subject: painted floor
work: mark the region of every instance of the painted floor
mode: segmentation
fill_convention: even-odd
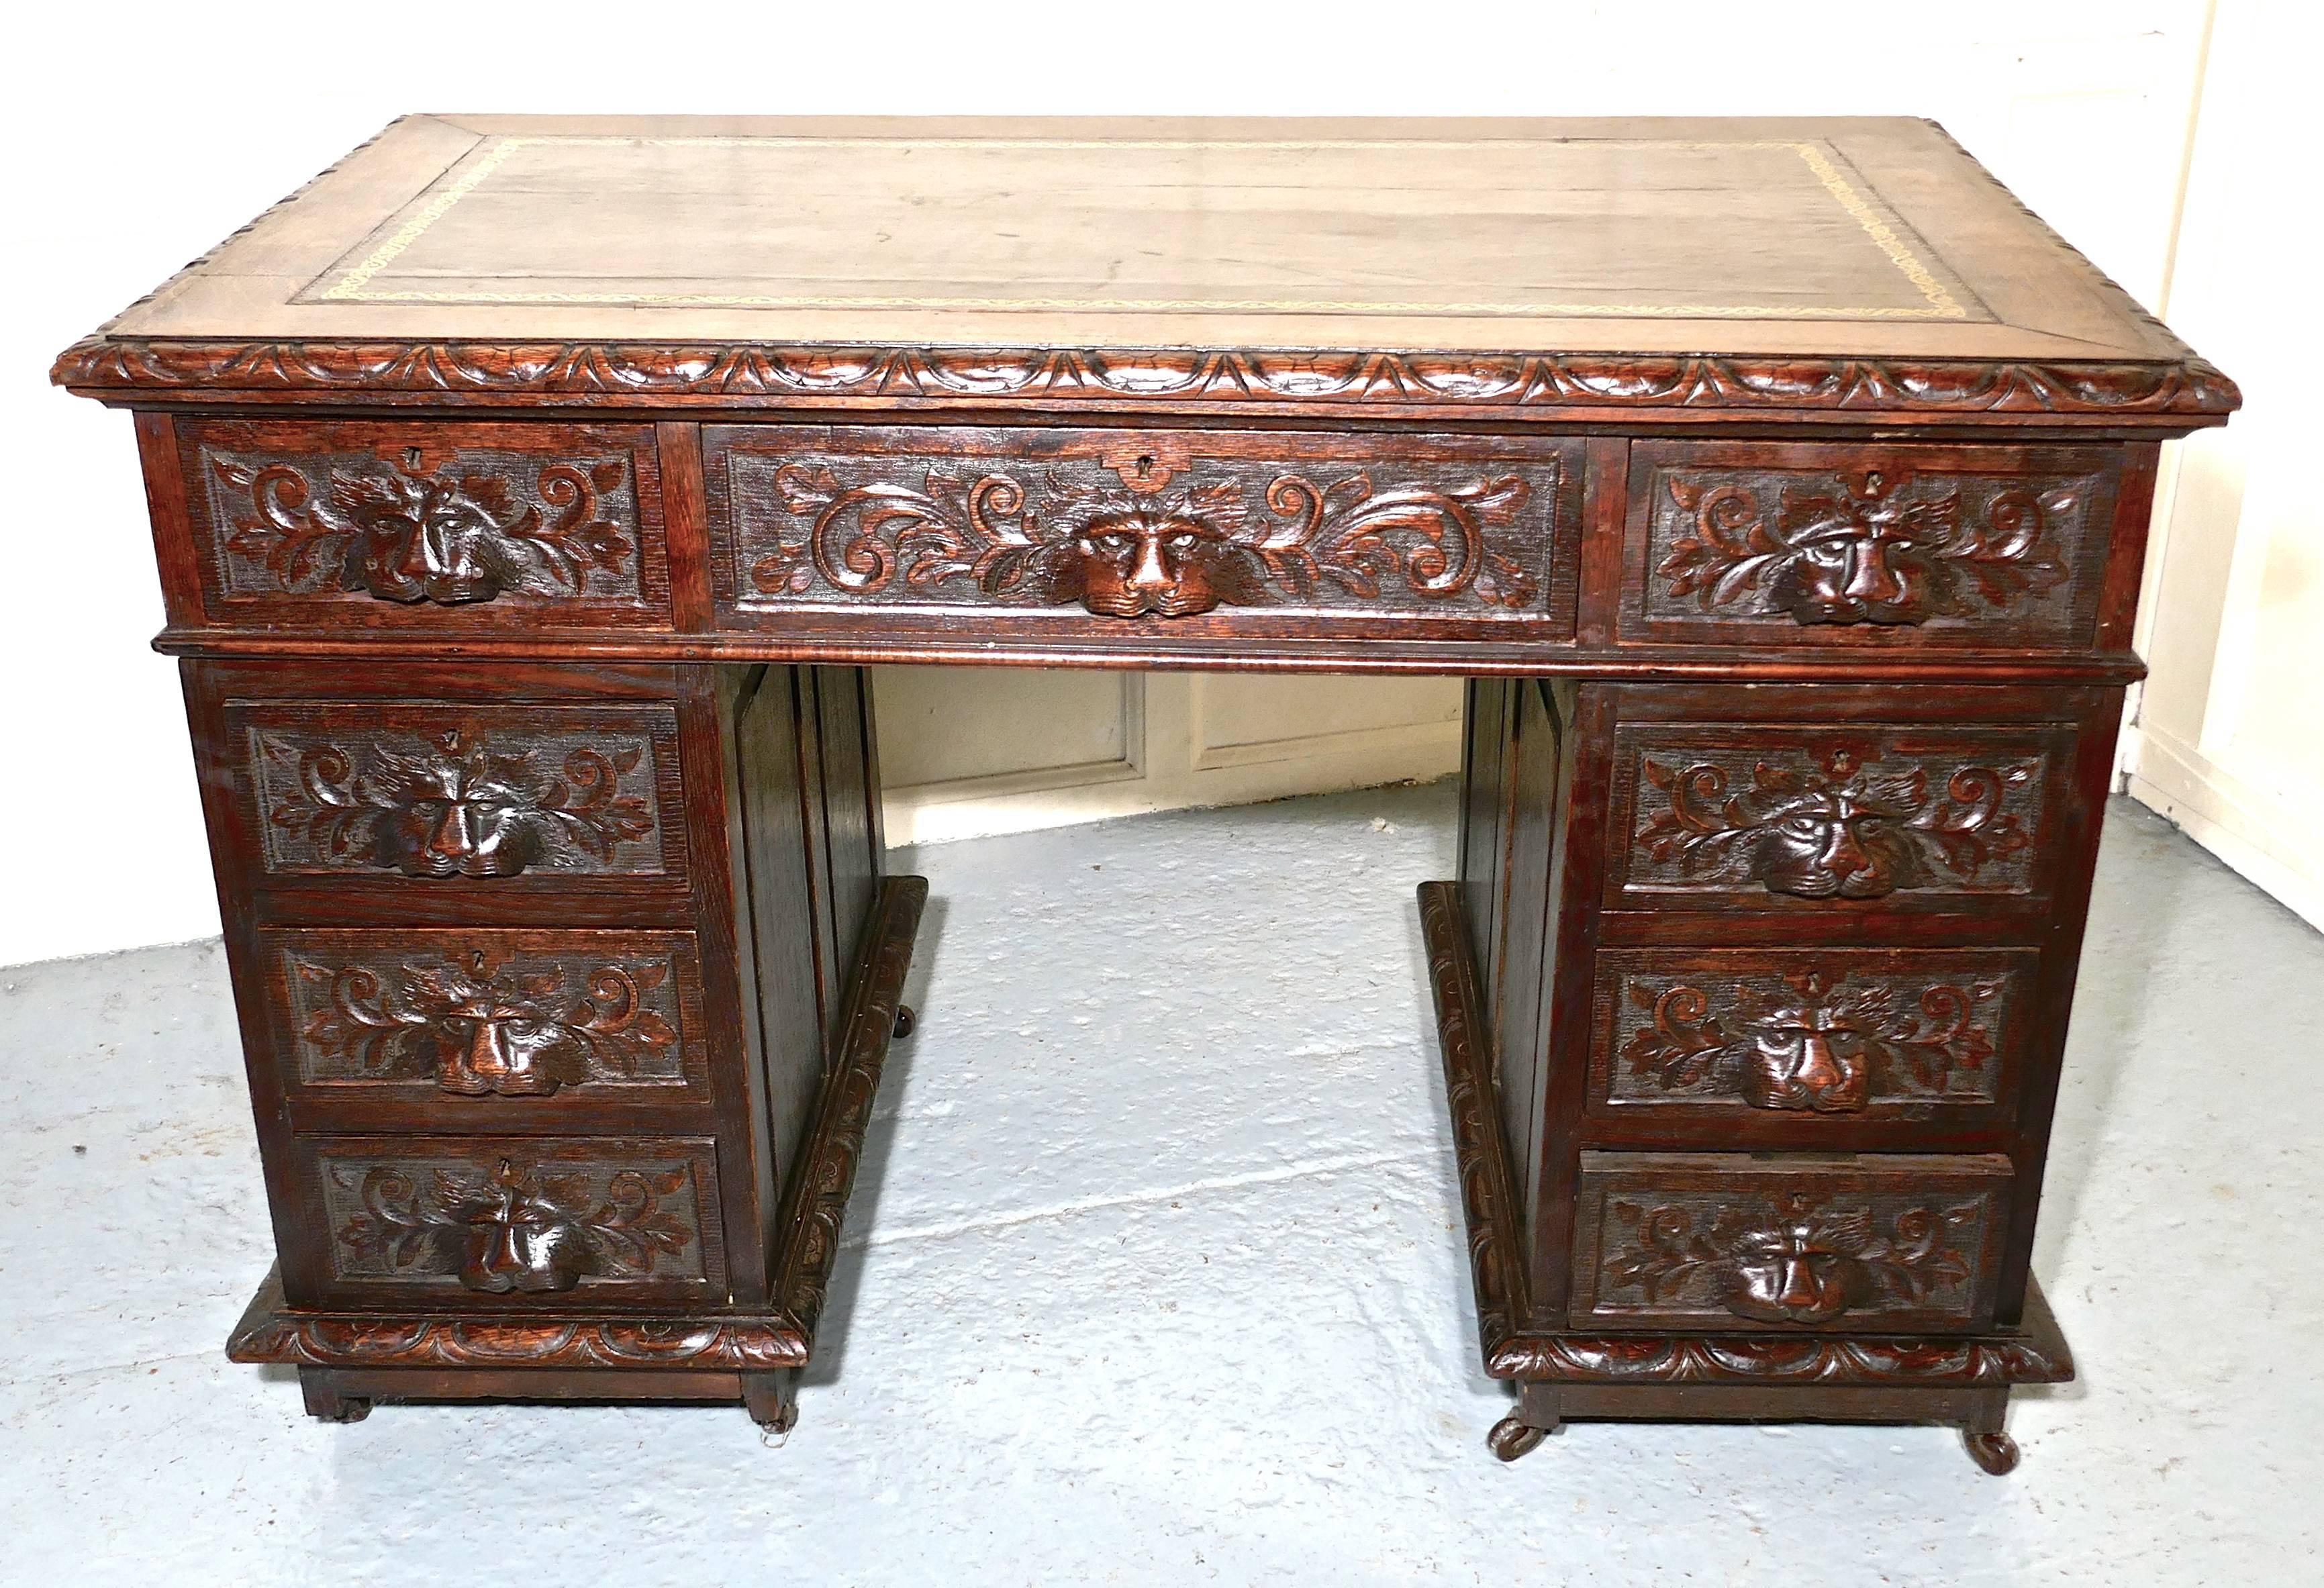
[[[1412,885],[1451,868],[1452,789],[1438,784],[934,847],[900,859],[935,885],[911,990],[921,1033],[892,1057],[799,1428],[773,1448],[738,1409],[388,1407],[346,1428],[309,1422],[287,1375],[226,1364],[217,1348],[268,1263],[268,1237],[219,949],[209,943],[0,972],[0,1582],[31,1584],[835,1583],[2316,1583],[2324,1471],[2324,1030],[2307,1011],[2324,982],[2324,940],[2153,817],[2122,805],[2110,815],[2036,1263],[2084,1375],[2013,1410],[2024,1464],[2002,1481],[1979,1475],[1950,1433],[1930,1429],[1579,1425],[1510,1468],[1482,1445],[1505,1397],[1479,1370]]]

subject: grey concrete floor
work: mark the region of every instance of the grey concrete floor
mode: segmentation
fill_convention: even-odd
[[[2324,1336],[2319,1026],[2303,1010],[2324,980],[2324,940],[2144,812],[2110,813],[2036,1264],[2081,1362],[2081,1382],[2018,1401],[2024,1466],[2005,1481],[1978,1474],[1950,1434],[1929,1429],[1582,1425],[1508,1468],[1481,1441],[1506,1400],[1479,1370],[1412,885],[1451,866],[1452,790],[1443,785],[1154,817],[904,854],[935,886],[912,989],[922,1030],[892,1058],[799,1428],[773,1449],[737,1409],[390,1407],[347,1428],[307,1421],[287,1375],[226,1363],[218,1346],[268,1262],[268,1236],[220,953],[208,943],[0,972],[0,1582],[15,1583],[1103,1583],[2316,1582],[2324,1406],[2311,1362]]]

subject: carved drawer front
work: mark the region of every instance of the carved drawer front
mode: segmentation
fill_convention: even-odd
[[[1625,835],[1608,867],[1609,904],[1616,908],[1959,907],[1963,900],[2040,900],[2052,890],[2053,807],[2071,786],[2073,728],[2042,723],[1966,726],[1844,720],[1855,702],[1834,700],[1834,725],[1628,721],[1615,728],[1613,834]]]
[[[2014,1113],[2015,1079],[2034,1013],[2040,954],[2033,949],[1650,949],[1600,950],[1596,959],[1589,1093],[1591,1112],[1730,1131],[1740,1122],[1808,1140],[1854,1121],[1898,1120],[1977,1125],[2003,1123]]]
[[[2012,1171],[2005,1158],[1895,1155],[1847,1157],[1587,1152],[1581,1156],[1571,1316],[1575,1327],[1857,1332],[1979,1330],[1991,1325]]]
[[[302,702],[230,703],[224,708],[227,734],[243,769],[236,785],[267,875],[280,877],[360,874],[427,882],[542,877],[677,880],[684,876],[684,836],[676,711],[662,706],[499,706]]]
[[[2093,642],[2121,464],[2114,451],[2101,448],[1903,447],[1851,444],[1639,442],[1632,447],[1620,635],[1629,641],[1841,648],[1862,645],[2080,647]]]
[[[705,427],[705,453],[715,599],[727,620],[762,623],[780,614],[835,614],[889,629],[916,613],[931,621],[965,607],[1010,610],[1058,634],[1208,617],[1206,625],[1296,634],[1302,613],[1377,619],[1381,632],[1571,638],[1579,551],[1579,444],[1570,440],[1194,431],[736,425]]]
[[[297,1138],[295,1157],[315,1223],[309,1280],[328,1299],[376,1301],[425,1293],[432,1305],[466,1300],[497,1306],[529,1301],[724,1300],[728,1288],[719,1225],[714,1142],[701,1139],[564,1140],[515,1137],[405,1138],[331,1136]]]
[[[693,934],[678,932],[402,928],[392,929],[266,929],[259,934],[277,1057],[286,1088],[301,1100],[404,1103],[455,1111],[466,1124],[519,1100],[551,1100],[560,1111],[641,1100],[708,1103],[707,1048],[698,954]]]
[[[671,613],[655,432],[652,426],[514,422],[238,420],[178,420],[179,456],[205,603],[210,622],[395,629],[670,626]]]

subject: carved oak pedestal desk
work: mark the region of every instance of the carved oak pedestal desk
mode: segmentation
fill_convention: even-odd
[[[1927,124],[1907,121],[1286,123],[602,120],[419,116],[397,124],[58,360],[58,383],[134,411],[168,609],[160,649],[180,657],[280,1256],[229,1351],[298,1367],[312,1412],[353,1418],[376,1399],[483,1397],[738,1399],[779,1427],[809,1351],[926,886],[884,875],[867,662],[1456,674],[1471,679],[1460,878],[1420,888],[1486,1364],[1521,1393],[1490,1443],[1513,1458],[1570,1417],[1787,1417],[1950,1422],[1989,1472],[2009,1467],[2008,1390],[2072,1372],[2028,1260],[2121,695],[2159,441],[2225,419],[2236,393]]]

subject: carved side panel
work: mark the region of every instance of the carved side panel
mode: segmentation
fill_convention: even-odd
[[[499,1137],[453,1139],[331,1138],[301,1140],[300,1146],[322,1216],[326,1285],[342,1291],[461,1293],[503,1302],[576,1293],[595,1297],[724,1295],[725,1264],[717,1229],[714,1144],[706,1140],[554,1141]]]
[[[667,707],[404,707],[370,703],[229,706],[227,725],[244,755],[244,789],[270,873],[380,872],[424,879],[492,879],[532,874],[649,878],[682,872],[684,824],[679,809],[676,715]]]
[[[1631,723],[1617,730],[1618,826],[1628,836],[1612,884],[1624,902],[1718,900],[1760,904],[2037,894],[2046,891],[2051,863],[2043,842],[2053,781],[2067,767],[2063,731],[2042,725],[1991,729],[1875,725],[1835,730],[1786,725]]]
[[[1861,644],[2010,645],[2088,643],[2093,633],[2121,461],[2107,448],[1911,448],[1752,443],[1641,443],[1634,449],[1629,494],[1630,542],[1623,625],[1626,636],[1659,641],[1814,646]]]
[[[179,449],[207,599],[214,617],[379,626],[476,623],[668,624],[669,607],[658,459],[651,427],[613,425],[180,420]]]
[[[1829,1329],[1840,1330],[1978,1329],[1990,1324],[2010,1169],[2005,1159],[1892,1156],[1839,1161],[1591,1152],[1582,1155],[1572,1320],[1576,1327]]]
[[[1925,1119],[1993,1109],[2007,1098],[2034,992],[2039,955],[2034,950],[1823,950],[1816,951],[1620,949],[1598,956],[1591,1076],[1593,1108],[1786,1115],[1811,1125],[1816,1119]]]
[[[1354,612],[1500,627],[1515,622],[1571,623],[1579,507],[1568,444],[1368,438],[1360,448],[1342,439],[1214,432],[712,427],[705,432],[709,506],[720,600],[743,613],[824,608],[1001,606],[1121,620],[1167,621],[1217,612]]]
[[[706,1096],[706,1049],[699,965],[691,933],[398,929],[387,930],[289,930],[263,933],[286,1078],[321,1096],[438,1101],[557,1098],[570,1106],[618,1098]]]

